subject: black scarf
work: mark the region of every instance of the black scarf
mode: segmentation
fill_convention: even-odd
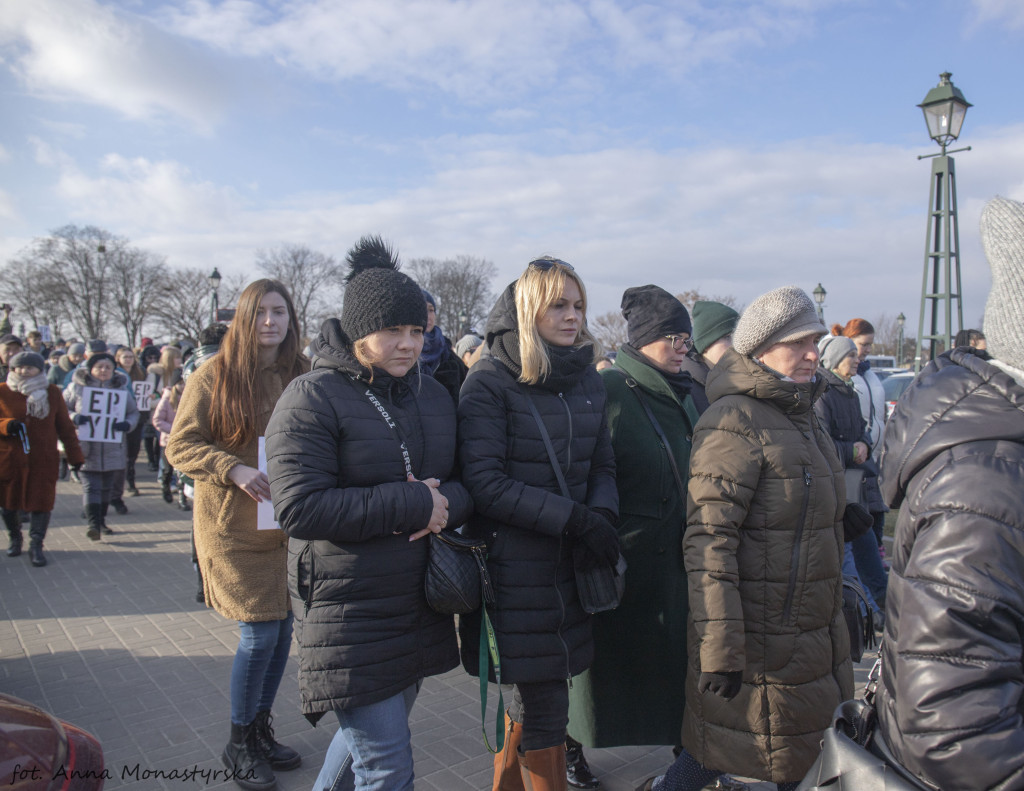
[[[592,345],[588,344],[580,346],[560,347],[545,344],[552,369],[545,378],[536,385],[552,392],[563,392],[578,383],[594,359],[594,350]],[[522,367],[519,348],[519,330],[509,330],[494,337],[490,349],[492,355],[505,365],[517,380],[522,376]]]
[[[681,371],[675,374],[668,374],[653,365],[649,359],[627,342],[619,347],[618,353],[624,354],[630,358],[649,367],[667,382],[680,401],[683,401],[690,392],[694,380],[688,371]]]

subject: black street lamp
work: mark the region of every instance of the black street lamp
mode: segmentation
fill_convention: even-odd
[[[917,159],[932,158],[933,162],[929,202],[918,334],[916,340],[914,370],[920,372],[925,342],[929,344],[929,358],[934,359],[940,349],[950,349],[953,336],[963,327],[958,222],[954,160],[950,154],[970,150],[970,146],[947,152],[947,146],[959,137],[967,110],[971,105],[950,80],[951,73],[945,72],[940,75],[940,83],[929,91],[920,105],[931,137],[942,148],[939,154],[921,155]],[[954,302],[956,307],[954,328]]]
[[[211,295],[211,317],[210,324],[216,323],[218,319],[219,301],[218,291],[222,278],[216,267],[208,277],[208,282],[212,290]]]
[[[898,326],[898,339],[897,362],[897,366],[902,367],[903,363],[904,345],[904,327],[906,318],[902,312],[895,318]]]
[[[812,292],[814,300],[817,306],[817,313],[819,318],[824,324],[823,309],[824,303],[827,293],[820,282],[819,282],[817,286]]]

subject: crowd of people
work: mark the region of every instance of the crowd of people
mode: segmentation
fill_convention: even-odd
[[[611,360],[588,328],[585,276],[567,261],[541,256],[501,292],[483,330],[451,342],[435,322],[437,301],[401,270],[396,252],[379,237],[364,237],[350,250],[344,304],[304,349],[287,287],[262,279],[243,290],[231,327],[212,327],[194,344],[112,348],[97,339],[48,350],[37,335],[0,337],[0,496],[12,557],[22,553],[22,522],[29,523],[30,559],[38,567],[61,464],[81,481],[88,538],[109,534],[107,508],[125,509],[122,493],[137,494],[135,463],[143,447],[168,503],[191,507],[200,599],[240,627],[230,678],[230,732],[222,757],[244,789],[267,791],[303,757],[275,739],[271,712],[294,638],[298,648],[301,710],[313,725],[329,714],[339,722],[314,789],[412,790],[414,771],[409,716],[424,679],[458,667],[496,683],[496,663],[480,656],[493,641],[508,702],[491,786],[494,791],[597,788],[582,749],[628,745],[672,745],[677,759],[640,788],[670,791],[735,786],[730,774],[796,789],[814,765],[837,706],[854,696],[849,620],[844,610],[844,579],[864,589],[870,629],[883,634],[877,735],[903,775],[925,789],[1024,789],[1024,514],[1020,494],[1024,463],[1024,204],[997,197],[984,210],[981,233],[994,278],[982,333],[970,330],[923,370],[886,425],[882,388],[867,359],[876,331],[863,317],[827,328],[806,292],[787,285],[758,296],[743,310],[704,300],[690,310],[654,283],[627,288],[620,304],[628,335]],[[432,610],[423,591],[432,535],[454,530],[484,542],[495,604],[457,618]],[[623,568],[625,586],[618,607],[591,615],[577,580],[596,569]],[[899,508],[893,552],[888,561],[881,540],[888,508]]]

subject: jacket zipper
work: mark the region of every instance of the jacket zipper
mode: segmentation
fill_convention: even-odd
[[[306,595],[304,598],[304,614],[308,615],[309,610],[313,601],[313,593],[315,573],[315,553],[313,541],[307,541],[307,546],[309,550],[309,564],[308,562],[309,574]]]
[[[800,548],[809,504],[810,488],[812,480],[809,470],[805,467],[802,468],[804,483],[804,490],[799,522],[795,532],[791,555],[791,566],[789,580],[783,613],[783,623],[789,623],[798,573],[800,554]]]
[[[569,688],[572,689],[572,679],[570,669],[570,655],[568,647],[562,634],[562,628],[565,622],[566,610],[564,599],[558,585],[558,566],[560,562],[564,538],[560,533],[554,581],[556,593],[558,597],[561,614],[557,635],[562,646],[565,658],[566,676]],[[572,414],[568,404],[565,400],[563,393],[558,393],[558,397],[563,404],[567,414],[569,431],[567,450],[567,466],[565,473],[571,465],[571,448],[573,428]]]

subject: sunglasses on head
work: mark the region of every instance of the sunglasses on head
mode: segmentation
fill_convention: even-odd
[[[557,265],[560,265],[571,271],[575,271],[572,265],[562,260],[553,258],[541,258],[532,261],[527,265],[541,271],[546,271]]]

